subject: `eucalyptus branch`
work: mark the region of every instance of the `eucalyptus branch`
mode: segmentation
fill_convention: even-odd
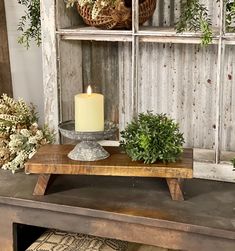
[[[186,0],[182,1],[182,8],[181,15],[178,22],[176,24],[176,29],[177,33],[181,33],[185,31],[202,32],[202,43],[203,45],[207,45],[212,42],[212,37],[211,20],[209,16],[208,15],[208,11],[206,7],[197,0]]]
[[[226,18],[225,23],[226,27],[226,31],[231,32],[235,32],[235,0],[226,0]]]
[[[37,46],[40,46],[41,42],[41,29],[40,8],[40,0],[18,0],[18,3],[26,7],[25,15],[22,16],[19,22],[18,29],[21,33],[21,34],[18,39],[18,43],[22,44],[23,45],[28,49],[30,45],[31,40],[33,40],[36,42]]]

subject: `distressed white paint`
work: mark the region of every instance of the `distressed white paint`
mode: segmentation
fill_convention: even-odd
[[[94,34],[107,35],[131,35],[132,33],[132,31],[130,30],[104,30],[98,29],[94,27],[88,27],[84,25],[80,25],[82,26],[77,26],[61,29],[60,27],[57,32],[58,34],[76,35],[81,35],[85,36],[85,35],[89,34],[94,36]],[[80,37],[78,36],[77,36],[78,38]]]
[[[73,35],[69,35],[65,34],[64,36],[63,34],[61,38],[64,40],[81,40],[88,41],[86,40],[99,41],[106,41],[113,42],[117,41],[124,42],[130,42],[132,41],[132,37],[127,35],[117,35],[113,36],[107,35],[101,35],[97,34],[96,36],[88,34],[85,36],[77,35],[79,34]]]
[[[223,0],[220,0],[220,4],[221,4],[220,8],[219,19],[219,37],[218,50],[217,61],[216,82],[216,101],[215,105],[216,107],[216,124],[215,145],[215,151],[216,149],[215,162],[217,164],[219,164],[220,160],[221,142],[222,135],[221,132],[222,132],[221,123],[222,102],[223,91],[224,91],[222,79],[222,74],[224,58],[224,45],[223,36],[222,38],[224,31],[224,24],[223,26],[224,21],[222,17],[224,16],[224,7]]]
[[[56,37],[55,33],[56,29],[55,18],[55,0],[41,0],[41,17],[42,35],[43,67],[43,78],[44,96],[45,122],[52,128],[57,129],[59,121],[58,102],[58,94],[57,71],[57,65],[56,42]]]
[[[13,89],[13,93],[15,98],[21,97],[28,103],[32,103],[36,106],[38,113],[39,111],[40,122],[43,123],[44,117],[43,94],[42,73],[41,48],[38,48],[33,42],[28,50],[21,45],[17,43],[17,39],[20,34],[17,30],[19,20],[24,13],[24,7],[15,0],[5,0],[5,5],[7,21],[8,36],[10,56],[11,69]]]
[[[119,43],[119,63],[118,67],[119,71],[118,70],[120,82],[119,91],[119,126],[120,130],[122,130],[126,124],[130,121],[133,115],[134,108],[133,91],[134,88],[132,80],[132,56],[131,43],[127,43],[123,44]]]
[[[230,164],[217,164],[198,162],[194,162],[194,167],[193,174],[194,178],[198,178],[214,180],[222,181],[231,182],[235,183],[235,177],[232,165]]]

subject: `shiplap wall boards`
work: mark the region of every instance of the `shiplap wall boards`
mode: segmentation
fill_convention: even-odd
[[[166,113],[178,121],[186,141],[185,147],[194,147],[194,176],[198,177],[230,181],[235,181],[235,174],[229,161],[235,154],[235,34],[225,32],[224,27],[223,0],[219,2],[212,0],[203,1],[207,7],[213,23],[214,31],[212,44],[206,47],[200,45],[201,41],[200,34],[191,33],[177,34],[172,27],[180,14],[180,0],[158,0],[154,15],[144,26],[138,27],[138,0],[133,1],[133,21],[131,30],[100,30],[86,26],[74,9],[66,9],[63,0],[42,0],[43,57],[44,71],[45,113],[47,122],[56,129],[59,122],[74,118],[74,111],[73,96],[85,90],[88,84],[93,83],[95,91],[103,93],[106,99],[105,106],[107,119],[119,122],[120,129],[124,128],[126,124],[136,114],[149,110],[160,113]]]

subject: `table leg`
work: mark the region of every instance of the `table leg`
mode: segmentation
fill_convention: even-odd
[[[183,181],[182,179],[174,178],[166,178],[167,183],[169,188],[172,199],[173,200],[179,201],[183,201],[184,199],[183,193],[182,190],[182,181]]]
[[[44,195],[50,179],[51,178],[51,174],[40,174],[37,181],[33,194],[34,195]]]
[[[13,225],[12,218],[13,218],[15,214],[14,209],[10,206],[6,206],[8,205],[1,204],[0,209],[1,209],[0,226],[0,250],[3,251],[10,251],[17,250],[16,247],[16,243],[14,243],[14,239],[15,237],[13,233]]]

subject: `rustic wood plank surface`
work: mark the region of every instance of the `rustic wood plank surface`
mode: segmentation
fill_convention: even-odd
[[[13,95],[12,86],[11,72],[10,65],[9,51],[8,44],[7,27],[6,22],[6,18],[4,1],[0,1],[0,94],[5,93],[11,96]]]
[[[72,145],[48,145],[41,148],[26,164],[26,173],[32,173],[75,174],[96,175],[119,176],[129,176],[152,177],[177,178],[192,178],[193,172],[193,154],[192,149],[185,149],[180,160],[174,163],[165,164],[159,163],[147,165],[142,162],[131,161],[131,160],[126,154],[122,153],[118,147],[106,147],[106,150],[111,153],[110,157],[104,160],[89,162],[74,161],[67,157],[68,152],[72,150],[74,146]]]
[[[5,227],[0,228],[0,247],[4,247],[3,251],[12,251],[12,232],[11,227],[13,222],[77,232],[88,233],[98,236],[103,236],[170,248],[196,251],[200,250],[215,251],[220,250],[233,251],[235,243],[235,214],[234,210],[235,200],[235,184],[194,179],[185,180],[184,189],[186,200],[179,203],[171,200],[165,180],[152,178],[113,177],[93,176],[59,175],[50,188],[47,196],[33,196],[32,194],[38,175],[26,175],[22,172],[14,175],[9,172],[0,170],[0,214],[5,217],[0,217],[0,224]]]

